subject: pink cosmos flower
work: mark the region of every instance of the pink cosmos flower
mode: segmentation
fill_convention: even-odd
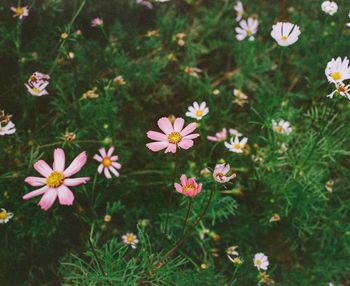
[[[198,133],[191,134],[197,127],[196,123],[191,123],[184,128],[184,118],[176,118],[173,124],[169,118],[163,117],[157,121],[158,126],[164,133],[157,132],[153,131],[148,131],[146,136],[150,139],[158,141],[146,144],[147,148],[154,152],[157,152],[166,148],[165,153],[171,152],[172,153],[176,153],[177,147],[181,148],[186,150],[192,147],[194,143],[192,140],[200,136]]]
[[[175,183],[174,186],[177,192],[178,192],[188,197],[194,197],[200,193],[202,188],[202,183],[197,184],[196,179],[195,177],[194,177],[187,179],[186,175],[183,174],[180,178],[181,184]]]
[[[231,176],[226,176],[228,172],[229,174],[230,169],[230,165],[228,164],[217,164],[215,167],[213,174],[213,178],[218,182],[220,183],[224,183],[228,182],[236,177],[236,174],[233,173]]]
[[[112,155],[114,151],[114,147],[110,147],[107,153],[105,148],[98,149],[100,154],[101,155],[95,154],[93,158],[101,164],[98,167],[98,173],[102,173],[104,170],[104,174],[107,179],[111,179],[112,177],[110,171],[117,177],[119,177],[119,172],[115,169],[119,169],[121,168],[121,164],[117,162],[116,161],[120,158],[117,156],[112,156]]]
[[[69,178],[80,171],[85,164],[87,160],[86,152],[80,153],[72,162],[66,170],[65,167],[65,154],[63,150],[57,147],[54,152],[54,160],[52,168],[44,161],[42,160],[37,161],[33,166],[36,171],[40,173],[43,177],[27,177],[24,181],[32,186],[42,186],[42,187],[23,196],[23,200],[27,200],[39,195],[43,195],[38,204],[45,211],[51,207],[55,201],[57,197],[61,205],[72,205],[74,200],[74,196],[72,192],[68,187],[76,186],[87,183],[90,179],[89,177]]]
[[[29,11],[28,6],[22,6],[24,7],[17,6],[19,7],[13,7],[13,6],[10,8],[14,13],[13,17],[19,17],[17,18],[21,19],[28,16],[29,15]]]
[[[91,26],[93,27],[102,26],[103,24],[103,19],[98,17],[94,18],[91,22]]]
[[[209,141],[218,142],[225,141],[227,138],[227,129],[225,128],[223,128],[222,131],[217,132],[215,135],[216,136],[207,136],[207,138]]]

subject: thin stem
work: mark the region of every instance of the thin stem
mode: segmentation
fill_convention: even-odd
[[[190,212],[192,205],[192,198],[189,198],[189,201],[187,210],[183,226],[183,235],[185,232],[186,228]]]

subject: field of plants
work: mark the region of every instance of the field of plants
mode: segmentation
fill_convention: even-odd
[[[350,61],[350,2],[346,0],[324,1],[318,0],[2,0],[0,4],[0,222],[0,286],[30,285],[129,286],[214,286],[276,285],[287,286],[350,286]]]

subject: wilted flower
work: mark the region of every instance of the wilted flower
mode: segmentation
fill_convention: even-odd
[[[97,98],[100,96],[98,95],[100,94],[96,93],[97,89],[97,87],[95,87],[92,89],[87,91],[83,94],[82,98],[87,99]]]
[[[278,123],[274,120],[272,120],[272,128],[274,132],[281,134],[289,135],[292,131],[292,129],[289,122],[284,120],[280,120]]]
[[[332,1],[324,1],[321,5],[321,7],[322,11],[332,16],[337,12],[338,8],[338,6],[336,2]]]
[[[25,85],[27,89],[32,95],[37,96],[47,95],[48,93],[46,90],[46,88],[49,84],[50,77],[49,75],[38,72],[34,72],[29,78],[26,84]]]
[[[137,236],[132,233],[126,233],[126,234],[122,236],[122,239],[123,243],[130,246],[134,249],[137,247],[135,246],[139,243],[139,239],[138,241]]]
[[[186,73],[191,76],[199,78],[197,77],[199,77],[199,73],[203,72],[202,71],[201,69],[194,67],[187,67],[184,69],[185,73]]]
[[[64,40],[68,38],[69,36],[69,34],[65,32],[64,32],[62,33],[61,34],[61,39],[65,39]]]
[[[228,129],[224,128],[223,129],[215,134],[215,136],[207,136],[207,138],[209,141],[218,142],[225,141],[227,138],[227,130]]]
[[[240,21],[242,18],[244,14],[244,9],[243,5],[241,1],[237,1],[235,5],[234,4],[234,9],[236,12],[236,21]]]
[[[3,224],[8,222],[14,215],[13,213],[9,212],[8,212],[3,208],[1,208],[0,217],[0,224]]]
[[[98,149],[100,154],[101,155],[95,154],[93,158],[97,161],[101,163],[100,164],[97,169],[100,174],[104,171],[104,174],[107,179],[111,179],[112,177],[110,172],[111,172],[117,177],[119,177],[119,172],[116,170],[121,168],[121,164],[117,162],[119,158],[118,156],[112,156],[114,151],[114,147],[110,147],[107,153],[105,148]]]
[[[74,141],[76,138],[76,134],[72,132],[66,132],[63,136],[64,141],[69,142]]]
[[[242,106],[248,102],[248,96],[241,91],[242,90],[235,89],[233,90],[233,94],[235,97],[234,102],[239,105]]]
[[[204,228],[199,231],[199,236],[201,240],[204,240],[205,236],[206,235],[210,233],[210,230],[208,229]]]
[[[266,272],[260,272],[259,275],[259,282],[267,285],[275,285],[275,281],[271,278],[270,277]]]
[[[202,187],[202,184],[201,183],[197,184],[196,179],[195,177],[194,177],[187,179],[186,175],[183,174],[180,178],[180,180],[181,184],[175,183],[174,186],[177,192],[181,193],[182,194],[187,197],[194,197],[198,195],[201,191]]]
[[[193,105],[188,107],[188,111],[185,115],[188,117],[195,118],[193,119],[201,120],[204,116],[208,114],[210,108],[206,107],[206,102],[202,102],[200,105],[196,102],[194,102]]]
[[[157,30],[149,30],[151,31],[147,31],[147,36],[150,37],[158,37],[159,35],[159,31]]]
[[[241,27],[236,27],[235,30],[237,34],[236,36],[237,40],[241,41],[248,37],[249,40],[252,41],[254,40],[254,35],[257,33],[258,29],[258,20],[250,17],[246,20],[242,20],[239,22],[239,26]]]
[[[229,129],[230,136],[231,135],[234,137],[238,137],[243,135],[238,131],[235,129],[231,129],[233,128]]]
[[[349,61],[346,56],[343,61],[340,56],[336,59],[332,58],[332,59],[327,65],[325,71],[325,73],[329,82],[334,83],[339,83],[344,81],[345,80],[350,79],[350,72]]]
[[[278,148],[278,153],[282,154],[286,152],[288,149],[287,145],[285,143],[281,143],[279,149]]]
[[[98,17],[94,18],[91,22],[91,26],[94,27],[99,27],[103,25],[103,20],[104,19]]]
[[[226,142],[224,143],[227,149],[228,147],[229,151],[237,153],[243,153],[243,149],[244,149],[248,140],[249,139],[245,137],[240,140],[239,141],[239,137],[235,137],[235,139],[231,138],[230,143]]]
[[[228,164],[217,164],[215,167],[213,174],[213,179],[220,183],[224,183],[228,182],[236,177],[236,175],[237,174],[233,173],[229,176],[225,176],[230,172],[230,165]]]
[[[237,256],[240,254],[235,250],[239,247],[237,246],[231,246],[227,248],[226,253],[229,255]]]
[[[19,17],[17,18],[21,19],[28,16],[29,15],[29,11],[28,6],[22,6],[24,7],[17,6],[19,7],[11,7],[11,9],[14,13],[13,17]]]
[[[39,189],[31,192],[23,196],[24,201],[39,195],[43,195],[39,203],[40,207],[44,210],[48,210],[54,203],[57,197],[61,205],[72,205],[74,200],[74,195],[68,187],[76,186],[87,183],[90,179],[89,177],[69,178],[80,171],[87,161],[87,157],[86,152],[80,153],[72,162],[66,170],[65,167],[65,154],[63,150],[57,147],[54,152],[54,160],[52,168],[44,161],[42,160],[37,161],[33,166],[36,171],[40,173],[43,177],[26,177],[25,182],[32,186],[43,186]]]
[[[117,76],[113,79],[115,80],[113,80],[116,85],[125,85],[126,83],[123,77],[124,76],[118,75],[120,76]]]
[[[158,126],[163,132],[163,133],[152,131],[147,131],[147,138],[157,141],[145,145],[152,151],[157,152],[166,148],[165,153],[176,153],[177,147],[181,148],[186,150],[192,147],[194,143],[192,140],[200,136],[198,133],[191,134],[197,127],[196,123],[191,123],[184,128],[184,118],[176,118],[173,124],[167,117],[162,117],[157,121]]]
[[[301,33],[299,26],[293,24],[288,22],[278,22],[277,24],[273,25],[271,33],[271,36],[277,41],[278,45],[283,46],[288,46],[293,44],[298,40],[299,36]]]
[[[104,217],[104,221],[108,223],[109,222],[110,222],[112,218],[111,215],[105,215]]]
[[[275,222],[280,221],[280,215],[276,213],[274,214],[273,215],[270,219],[269,222]]]
[[[336,89],[330,94],[326,96],[332,99],[335,94],[339,94],[344,97],[346,97],[349,101],[350,99],[350,85],[346,85],[341,82],[337,83],[335,83]]]
[[[326,188],[328,192],[332,193],[333,191],[334,181],[332,180],[330,180],[326,182],[325,187]]]
[[[0,123],[0,136],[9,135],[14,134],[16,131],[15,124],[11,121],[7,122],[9,123],[3,124],[5,123]]]
[[[254,257],[254,266],[259,270],[267,270],[269,263],[268,258],[265,254],[261,253],[256,253]]]
[[[207,168],[205,168],[200,171],[200,175],[204,177],[209,177],[211,175],[211,171]]]

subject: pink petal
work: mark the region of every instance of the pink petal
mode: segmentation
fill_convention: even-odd
[[[152,142],[154,143],[150,143],[146,144],[146,147],[150,149],[151,151],[156,152],[160,151],[161,150],[166,148],[169,144],[168,142]]]
[[[200,135],[197,133],[193,133],[195,134],[191,134],[183,137],[182,139],[184,140],[188,140],[198,138]]]
[[[104,168],[104,174],[107,179],[111,179],[112,177],[108,169],[109,168]]]
[[[168,143],[169,144],[166,150],[165,149],[165,153],[170,153],[168,152],[172,153],[176,153],[176,144]]]
[[[44,161],[42,160],[38,160],[33,166],[35,170],[45,177],[48,177],[53,171],[49,165]]]
[[[169,119],[165,117],[163,117],[159,119],[157,123],[158,123],[159,128],[167,135],[172,132],[174,131],[173,127]]]
[[[181,183],[183,186],[187,184],[187,178],[185,174],[181,175],[180,179]]]
[[[119,177],[119,173],[115,168],[111,166],[110,168],[109,166],[109,170],[117,177]]]
[[[74,195],[70,189],[66,186],[65,185],[61,185],[57,190],[57,191],[59,202],[62,205],[72,205],[74,200]]]
[[[84,151],[77,156],[70,165],[63,173],[65,177],[69,177],[75,174],[81,170],[81,169],[85,164],[87,160],[87,156],[85,151]]]
[[[39,195],[41,195],[50,189],[49,188],[48,186],[47,186],[45,186],[39,189],[26,194],[22,197],[25,200],[27,200]]]
[[[47,210],[52,206],[55,201],[57,196],[57,192],[56,189],[49,189],[43,196],[39,202],[38,205],[40,205],[41,208],[46,211]]]
[[[192,122],[194,123],[191,123],[188,125],[180,132],[183,137],[193,132],[197,127],[196,123]]]
[[[77,186],[82,184],[86,184],[90,179],[89,177],[79,177],[81,178],[77,178],[65,179],[63,183],[63,184],[67,186]]]
[[[194,143],[193,140],[182,140],[182,141],[178,143],[179,147],[181,147],[181,148],[186,150],[192,147]]]
[[[102,156],[102,157],[106,157],[107,153],[106,155],[106,151],[105,148],[100,148],[99,151]]]
[[[121,164],[116,162],[112,162],[112,166],[116,168],[116,169],[120,169],[121,168]]]
[[[102,162],[103,158],[97,154],[96,153],[93,157],[93,159],[94,159],[99,162]]]
[[[218,140],[216,137],[212,136],[207,136],[207,139],[210,141],[217,142]]]
[[[61,172],[63,172],[65,167],[65,155],[64,151],[60,148],[56,148],[54,151],[54,157],[53,170]]]
[[[105,165],[101,164],[99,165],[97,170],[99,174],[101,174],[103,170],[104,166]]]
[[[181,131],[184,125],[184,121],[185,122],[183,118],[176,118],[174,124],[174,131],[179,132]]]
[[[109,159],[112,161],[117,161],[119,158],[119,156],[113,156]]]
[[[182,193],[183,189],[181,185],[177,183],[175,183],[174,186],[177,192]]]
[[[110,147],[110,149],[108,151],[107,156],[110,157],[113,153],[115,149],[113,148],[115,147]]]
[[[157,141],[167,141],[167,136],[165,134],[158,132],[152,131],[148,131],[147,133],[147,137],[150,139]]]
[[[46,178],[36,177],[26,177],[24,181],[30,185],[33,186],[42,186],[46,184]]]

